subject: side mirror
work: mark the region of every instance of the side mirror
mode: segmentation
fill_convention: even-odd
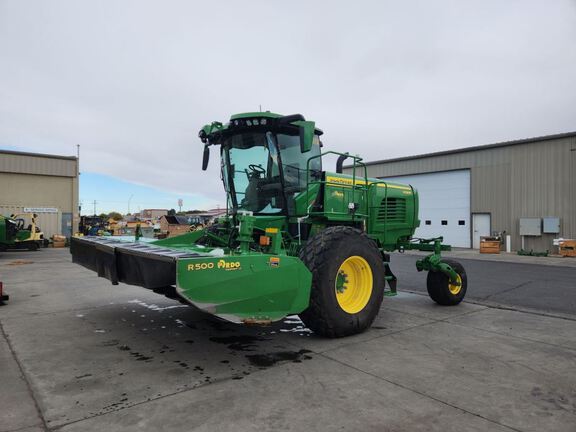
[[[278,119],[278,124],[283,125],[288,124],[299,127],[300,144],[301,152],[304,153],[310,151],[312,148],[315,130],[315,122],[311,121],[306,121],[304,117],[300,114],[292,114],[294,115],[283,116]]]
[[[205,145],[204,148],[202,166],[202,170],[206,170],[208,166],[209,158],[210,154],[209,147],[208,145]]]
[[[299,128],[300,144],[300,148],[302,153],[310,151],[312,147],[313,143],[315,128],[315,121],[297,121],[299,122],[294,122]]]

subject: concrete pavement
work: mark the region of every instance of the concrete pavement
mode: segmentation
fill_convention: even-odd
[[[12,297],[8,305],[0,307],[0,432],[61,430],[152,431],[293,431],[312,430],[381,431],[575,431],[576,422],[576,320],[494,308],[466,302],[457,307],[439,307],[423,295],[404,292],[393,298],[386,298],[381,312],[371,331],[349,338],[331,340],[314,337],[295,316],[269,328],[247,328],[209,320],[194,310],[140,288],[123,285],[115,286],[71,262],[67,250],[49,249],[34,253],[20,252],[0,255],[0,277]]]

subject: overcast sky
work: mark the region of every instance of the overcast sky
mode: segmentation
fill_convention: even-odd
[[[210,206],[223,199],[215,157],[207,174],[200,170],[202,146],[196,135],[201,126],[214,120],[226,121],[232,113],[262,109],[287,114],[300,112],[324,130],[324,143],[328,149],[353,152],[373,160],[576,130],[576,2],[572,1],[296,1],[64,1],[35,1],[0,0],[0,147],[66,155],[75,154],[75,144],[81,144],[81,170],[155,188],[158,193],[182,194],[191,207]],[[129,197],[112,197],[122,201]]]

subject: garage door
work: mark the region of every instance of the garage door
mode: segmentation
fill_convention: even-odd
[[[416,230],[415,237],[427,238],[440,236],[444,236],[444,242],[456,247],[470,248],[470,170],[465,170],[432,173],[395,177],[387,177],[383,179],[401,183],[410,184],[418,190],[420,202],[420,214],[421,226]]]

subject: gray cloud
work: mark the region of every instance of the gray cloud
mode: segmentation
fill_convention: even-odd
[[[576,109],[576,6],[571,1],[531,1],[285,2],[256,1],[168,2],[125,1],[121,2],[18,2],[0,1],[0,144],[41,152],[73,154],[77,143],[82,145],[82,170],[113,175],[127,180],[180,193],[199,191],[211,199],[221,197],[217,158],[213,157],[209,174],[200,172],[201,145],[197,137],[198,128],[213,120],[226,120],[230,114],[262,108],[284,113],[301,112],[325,131],[324,143],[331,149],[358,153],[371,160],[575,130]]]

